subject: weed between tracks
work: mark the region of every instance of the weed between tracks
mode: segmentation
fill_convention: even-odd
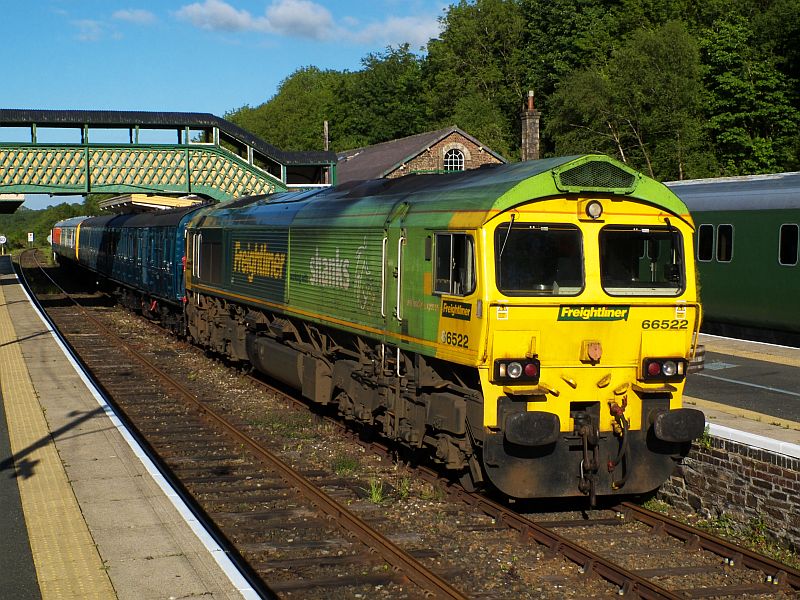
[[[265,413],[257,418],[249,420],[249,425],[257,429],[263,430],[274,435],[279,435],[291,439],[312,439],[314,436],[310,415],[297,411],[279,413]]]
[[[758,553],[796,568],[800,568],[800,555],[790,549],[776,543],[767,536],[767,527],[763,516],[754,517],[747,523],[742,523],[725,514],[709,519],[704,519],[694,515],[686,515],[674,512],[669,504],[655,498],[651,498],[641,505],[646,509],[668,515],[686,524],[719,536]]]
[[[336,457],[332,460],[331,467],[335,473],[340,476],[354,473],[359,469],[360,465],[358,459],[349,456],[341,455]]]

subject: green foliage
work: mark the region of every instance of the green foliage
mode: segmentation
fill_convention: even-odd
[[[658,179],[676,179],[709,174],[701,167],[704,150],[699,113],[701,90],[699,53],[690,34],[681,22],[673,21],[653,30],[635,30],[621,47],[614,51],[606,64],[574,72],[560,84],[551,99],[551,114],[546,130],[555,140],[555,154],[569,154],[592,151],[610,154]]]
[[[371,502],[375,504],[381,504],[387,500],[387,496],[384,489],[382,480],[375,478],[371,478],[369,481],[369,487],[364,490],[368,492],[368,496]]]
[[[310,66],[301,68],[282,81],[275,96],[266,103],[254,108],[246,106],[225,115],[227,119],[283,150],[324,150],[323,122],[330,117],[331,111],[337,100],[335,91],[348,74]]]
[[[506,0],[478,0],[469,3],[463,0],[449,8],[442,20],[444,28],[440,38],[429,43],[425,72],[430,88],[429,99],[432,121],[438,127],[456,124],[499,153],[507,156],[519,147],[519,114],[526,89],[524,34],[525,23],[518,2]]]
[[[407,44],[397,48],[387,48],[385,52],[370,54],[362,60],[363,70],[349,74],[338,82],[336,103],[331,106],[331,141],[335,149],[342,150],[369,145],[396,138],[404,137],[425,131],[426,124],[421,61],[410,50]]]
[[[716,149],[722,173],[726,175],[735,175],[774,172],[797,162],[796,144],[800,113],[797,106],[797,80],[792,81],[778,69],[775,58],[757,51],[754,32],[743,16],[735,16],[715,22],[705,33],[701,41],[707,67],[705,79],[708,95],[706,103],[708,114],[707,129]]]
[[[334,471],[338,475],[342,475],[354,473],[356,471],[360,468],[360,464],[357,459],[346,455],[339,455],[334,458],[331,465]]]
[[[572,74],[595,65],[600,65],[607,59],[620,35],[619,29],[628,21],[620,16],[620,2],[611,0],[520,0],[519,4],[525,21],[524,58],[528,76],[528,84],[533,86],[539,99],[538,103],[543,111],[549,111],[549,100],[559,83]]]

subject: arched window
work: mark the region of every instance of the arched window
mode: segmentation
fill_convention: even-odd
[[[461,150],[455,149],[445,151],[443,167],[445,171],[461,171],[465,169],[465,163],[464,154]]]

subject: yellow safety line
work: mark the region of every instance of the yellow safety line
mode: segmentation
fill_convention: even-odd
[[[684,403],[693,404],[701,409],[716,410],[724,413],[758,422],[774,425],[785,429],[800,430],[800,422],[796,422],[749,410],[705,400],[683,395]]]
[[[0,286],[0,383],[18,484],[34,562],[43,600],[83,599],[94,598],[105,600],[117,598],[68,480],[31,381],[6,304],[3,286]]]

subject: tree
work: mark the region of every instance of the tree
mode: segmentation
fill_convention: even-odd
[[[697,48],[683,23],[674,21],[654,30],[635,30],[606,64],[578,71],[566,78],[559,86],[552,99],[548,132],[554,139],[557,154],[593,151],[611,154],[658,179],[676,179],[707,174],[711,167],[704,160],[700,103],[702,95],[699,55]]]
[[[329,109],[331,124],[331,137],[334,147],[339,151],[378,143],[424,131],[427,124],[421,61],[410,49],[408,43],[396,48],[389,47],[382,53],[371,53],[362,60],[363,69],[340,79],[335,91],[336,101]]]
[[[432,125],[439,127],[456,124],[495,150],[507,156],[518,149],[520,136],[519,113],[527,87],[524,60],[523,36],[525,23],[517,1],[505,0],[477,0],[473,3],[462,0],[458,4],[450,7],[442,20],[443,29],[440,39],[432,40],[428,45],[428,56],[425,66],[425,78],[430,88],[428,99],[431,112]]]
[[[324,150],[323,123],[337,102],[336,89],[342,79],[348,77],[346,73],[329,70],[321,70],[316,67],[304,67],[297,70],[280,83],[277,93],[267,102],[255,108],[244,106],[225,115],[227,119],[283,150]]]
[[[797,104],[797,84],[777,68],[775,57],[754,43],[754,31],[743,17],[732,16],[718,21],[704,34],[701,44],[706,65],[705,83],[709,94],[706,99],[707,131],[714,144],[722,174],[733,175],[774,172],[797,166],[797,134],[800,116]]]
[[[535,88],[539,102],[545,112],[548,107],[548,100],[562,80],[576,72],[594,65],[601,65],[606,62],[620,37],[623,24],[630,22],[620,17],[619,6],[620,2],[616,0],[520,0],[520,10],[524,19],[524,62],[528,75],[528,83]]]

